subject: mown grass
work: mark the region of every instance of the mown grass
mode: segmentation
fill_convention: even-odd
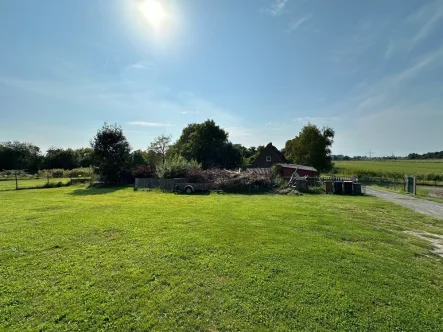
[[[233,330],[256,331],[264,330],[281,331],[372,330],[439,331],[443,323],[443,263],[441,258],[430,253],[429,243],[403,233],[402,230],[422,230],[443,235],[443,222],[370,197],[243,195],[207,195],[191,196],[154,192],[134,191],[130,188],[92,189],[70,188],[0,192],[0,330],[98,330],[220,331]]]
[[[41,188],[48,184],[56,184],[60,182],[64,185],[70,182],[70,178],[50,178],[49,181],[45,178],[39,178],[35,179],[18,179],[18,188],[20,189]],[[12,179],[10,180],[4,180],[0,181],[0,191],[9,190],[16,190],[16,181]]]

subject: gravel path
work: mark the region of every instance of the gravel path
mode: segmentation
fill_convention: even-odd
[[[443,204],[435,202],[419,199],[409,196],[386,191],[369,187],[366,187],[366,194],[378,197],[410,209],[417,212],[435,217],[443,220]]]

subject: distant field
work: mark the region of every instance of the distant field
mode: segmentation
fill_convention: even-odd
[[[402,231],[424,231],[443,236],[443,223],[373,197],[351,197],[323,195],[288,196],[266,195],[175,195],[170,193],[135,191],[131,188],[89,189],[74,186],[65,188],[0,192],[0,331],[327,331],[335,330],[362,331],[441,331],[443,300],[443,260],[431,252],[431,243]]]
[[[443,174],[443,160],[422,160],[418,161],[410,160],[399,160],[397,161],[338,161],[334,162],[338,174],[350,174],[355,173],[360,170],[364,170],[382,173],[398,173],[416,175],[426,175],[432,173],[436,173]]]

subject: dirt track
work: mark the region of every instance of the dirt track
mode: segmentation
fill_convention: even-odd
[[[367,187],[366,192],[369,195],[375,196],[386,200],[410,209],[417,212],[435,217],[443,220],[443,204],[435,202],[419,199],[409,196],[386,191],[369,187]]]

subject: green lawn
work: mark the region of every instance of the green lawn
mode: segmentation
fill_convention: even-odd
[[[80,187],[64,188],[0,192],[0,330],[23,330],[159,331],[294,330],[317,331],[327,330],[439,331],[443,325],[443,259],[431,253],[429,243],[401,232],[405,230],[421,230],[443,235],[443,222],[404,209],[372,197],[241,195],[178,195],[156,192],[134,191],[130,188],[108,189],[84,189]]]
[[[335,161],[334,163],[336,168],[346,171],[365,170],[380,172],[393,172],[409,174],[421,174],[438,173],[443,174],[443,159],[441,160],[396,160],[379,161],[375,160],[367,161]]]
[[[18,181],[18,185],[19,189],[23,189],[32,188],[43,187],[46,183],[47,185],[48,180],[44,178],[41,178],[37,179],[19,179]],[[16,188],[16,181],[14,180],[1,180],[0,183],[0,191],[7,190],[15,190]],[[50,178],[48,183],[56,183],[61,182],[64,184],[68,183],[71,180],[68,178]]]

